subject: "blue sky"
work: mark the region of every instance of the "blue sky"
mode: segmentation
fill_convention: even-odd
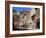
[[[13,7],[14,11],[16,10],[17,11],[26,11],[24,10],[31,11],[32,9],[32,8],[20,7]]]

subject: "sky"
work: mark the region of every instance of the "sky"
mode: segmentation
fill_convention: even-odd
[[[21,7],[13,7],[13,11],[17,10],[16,11],[18,12],[28,10],[26,11],[31,11],[32,9],[33,8]]]

